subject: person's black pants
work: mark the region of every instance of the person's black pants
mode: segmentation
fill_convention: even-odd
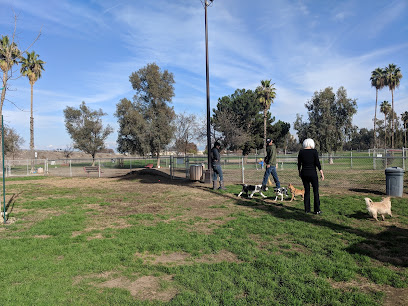
[[[310,184],[312,185],[314,196],[314,211],[315,213],[319,211],[320,211],[320,207],[319,190],[318,176],[316,175],[302,175],[301,179],[303,183],[305,192],[304,198],[304,202],[305,212],[310,212]]]

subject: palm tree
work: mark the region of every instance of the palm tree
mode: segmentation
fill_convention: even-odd
[[[2,36],[0,42],[0,68],[3,72],[2,81],[2,87],[0,107],[0,119],[2,114],[2,108],[5,100],[5,96],[7,88],[7,82],[10,77],[9,74],[13,66],[19,63],[21,52],[18,48],[16,43],[10,41],[9,36]],[[1,144],[1,139],[0,142]]]
[[[380,109],[381,113],[384,113],[384,132],[385,136],[384,143],[384,149],[386,149],[387,130],[387,116],[391,111],[391,107],[388,101],[383,101],[380,105]]]
[[[258,86],[256,90],[258,102],[262,105],[264,114],[264,147],[266,151],[266,131],[267,113],[273,101],[276,96],[276,88],[273,87],[275,83],[271,83],[271,80],[261,80],[261,86]]]
[[[9,73],[14,65],[18,64],[21,52],[18,48],[16,43],[10,41],[8,36],[2,36],[0,42],[0,68],[3,73],[2,79],[0,105],[0,121],[2,117],[2,109],[5,99],[6,92],[7,88],[7,81],[12,77]],[[1,131],[0,134],[0,148],[2,148],[2,142]]]
[[[376,140],[376,122],[377,120],[376,115],[377,109],[378,95],[378,91],[382,89],[385,85],[384,71],[383,69],[378,67],[373,71],[370,79],[371,81],[371,86],[376,88],[376,97],[375,108],[374,127],[374,147],[375,149],[377,145]]]
[[[405,143],[404,147],[407,147],[407,133],[408,117],[408,111],[405,111],[405,112],[401,114],[401,120],[403,121],[405,132],[405,140],[404,144]]]
[[[394,122],[395,118],[394,113],[394,90],[399,87],[400,83],[400,79],[402,78],[402,74],[399,67],[398,67],[394,64],[389,64],[385,69],[385,81],[386,79],[385,85],[388,86],[389,90],[391,91],[392,97],[392,137],[392,148],[394,148]]]
[[[31,155],[33,158],[34,146],[34,130],[33,107],[33,87],[36,81],[41,77],[41,73],[44,69],[43,65],[44,67],[45,62],[44,62],[38,58],[39,56],[33,50],[31,53],[27,53],[27,57],[22,57],[21,62],[22,66],[21,67],[21,74],[28,77],[31,88],[31,106],[30,129],[30,147]]]

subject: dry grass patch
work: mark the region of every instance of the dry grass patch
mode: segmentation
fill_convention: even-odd
[[[193,257],[188,253],[183,252],[163,253],[160,255],[151,254],[147,252],[141,253],[136,253],[135,256],[139,258],[148,263],[155,265],[191,265],[197,263],[211,263],[230,262],[239,263],[241,262],[236,255],[230,252],[225,250],[221,250],[220,252],[213,254],[205,254],[199,257]]]
[[[85,276],[81,275],[74,277],[72,285],[79,286],[85,282],[99,288],[118,288],[128,290],[134,298],[144,300],[150,300],[169,301],[177,294],[177,290],[170,286],[161,286],[165,283],[169,283],[173,281],[173,276],[169,275],[163,275],[159,277],[151,276],[142,276],[134,280],[129,279],[121,275],[121,273],[117,271],[106,271],[96,274],[89,274]],[[95,279],[99,279],[100,281],[96,283]]]
[[[33,238],[45,239],[53,237],[50,235],[34,235]]]
[[[124,289],[129,291],[132,296],[136,299],[141,300],[156,300],[164,302],[167,302],[174,298],[178,292],[176,288],[170,287],[163,288],[162,286],[163,282],[169,283],[173,281],[173,276],[169,275],[164,275],[160,277],[150,276],[143,276],[133,281],[128,279],[124,277],[120,277],[111,279],[99,284],[94,285],[101,288],[119,288]]]
[[[366,293],[375,292],[383,292],[385,295],[384,302],[383,306],[403,306],[408,305],[408,288],[395,288],[391,286],[387,285],[380,285],[370,282],[364,277],[359,277],[355,280],[344,282],[337,282],[329,279],[331,286],[336,289],[340,289],[344,291],[351,291],[357,288]]]

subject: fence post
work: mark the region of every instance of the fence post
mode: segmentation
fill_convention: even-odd
[[[171,178],[174,179],[175,164],[174,163],[174,156],[172,156],[171,163]]]
[[[373,170],[376,170],[376,153],[374,148],[373,153]]]
[[[100,159],[98,159],[98,175],[99,179],[101,176],[100,161]]]
[[[242,168],[242,184],[246,183],[244,181],[244,166],[243,157],[241,158]]]
[[[189,178],[189,157],[187,156],[184,157],[185,161],[186,173],[186,178]]]
[[[387,168],[388,161],[387,158],[387,153],[385,149],[385,168]]]
[[[69,167],[70,173],[70,177],[72,177],[72,160],[69,160]]]
[[[350,156],[350,162],[351,170],[353,167],[353,162],[352,155],[352,151],[351,149]]]
[[[173,156],[170,156],[170,174],[172,180],[173,178]]]
[[[29,167],[29,161],[27,158],[27,176],[29,176],[29,169],[28,171]]]

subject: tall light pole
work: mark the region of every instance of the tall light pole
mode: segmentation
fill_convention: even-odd
[[[209,71],[209,66],[208,45],[208,31],[207,12],[207,8],[211,3],[212,5],[213,0],[204,0],[205,16],[205,37],[206,59],[206,83],[207,105],[207,144],[208,166],[208,170],[210,170],[211,160],[211,156],[210,152],[211,148],[211,137],[210,116],[210,104]]]

